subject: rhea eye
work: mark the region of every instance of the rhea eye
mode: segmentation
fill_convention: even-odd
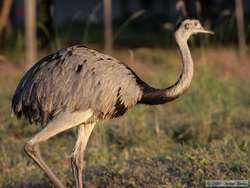
[[[189,24],[187,22],[184,26],[187,31],[189,28]]]
[[[197,27],[199,24],[200,23],[196,22],[193,24]]]

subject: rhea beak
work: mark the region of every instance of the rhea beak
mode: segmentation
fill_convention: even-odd
[[[214,35],[214,32],[209,30],[207,30],[202,27],[199,31],[199,33],[203,33],[210,34]]]

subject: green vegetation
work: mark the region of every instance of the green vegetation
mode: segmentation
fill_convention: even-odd
[[[85,182],[88,187],[203,187],[206,179],[250,179],[250,100],[249,73],[234,71],[246,65],[237,65],[231,57],[232,50],[226,49],[229,53],[225,55],[225,50],[205,50],[209,54],[204,58],[199,55],[199,50],[194,50],[195,64],[195,76],[191,87],[187,93],[174,102],[165,105],[152,107],[140,105],[130,110],[124,117],[110,121],[101,123],[97,125],[91,137],[86,154],[86,161]],[[28,125],[23,121],[18,121],[10,116],[10,101],[15,88],[23,70],[11,67],[7,71],[1,70],[0,64],[0,187],[29,187],[33,188],[50,187],[50,183],[39,168],[24,154],[23,147],[25,141],[37,132],[39,128],[33,125]],[[155,86],[162,87],[169,85],[178,78],[179,63],[175,52],[156,49],[140,49],[135,51],[135,61],[132,66],[147,81]],[[45,143],[41,147],[45,159],[68,187],[73,187],[74,183],[70,167],[70,154],[76,138],[76,129],[61,134]],[[129,54],[127,50],[115,52],[115,56],[126,62]],[[228,70],[226,62],[231,64],[232,68]]]

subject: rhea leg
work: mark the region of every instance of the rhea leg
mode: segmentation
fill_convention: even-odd
[[[64,188],[63,184],[60,181],[43,160],[40,154],[39,147],[38,147],[41,142],[45,141],[59,133],[76,126],[88,120],[92,115],[92,114],[91,110],[89,110],[84,112],[64,113],[58,116],[47,125],[42,131],[37,134],[30,140],[26,143],[25,148],[26,153],[31,157],[46,174],[55,186],[59,188]]]
[[[84,152],[86,148],[89,138],[94,127],[95,123],[90,123],[88,124],[84,124],[79,127],[78,137],[74,148],[71,160],[72,168],[76,183],[76,188],[81,188],[83,187],[82,178],[82,171],[84,167]]]

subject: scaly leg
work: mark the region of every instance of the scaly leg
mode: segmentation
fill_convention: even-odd
[[[32,139],[27,142],[25,146],[25,150],[27,153],[38,165],[46,174],[55,186],[59,188],[64,188],[64,186],[56,176],[46,164],[43,160],[40,154],[38,146],[41,142],[45,141],[59,133],[71,128],[79,125],[86,121],[92,116],[92,110],[88,110],[84,112],[72,112],[74,113],[66,112],[61,114],[56,117],[55,118],[55,119],[48,123],[48,125],[41,131],[35,135]]]
[[[78,136],[73,152],[71,160],[72,168],[76,183],[76,188],[83,188],[82,175],[82,171],[84,167],[84,152],[88,142],[89,138],[94,127],[95,123],[87,123],[89,124],[84,124],[79,127],[79,131]]]

